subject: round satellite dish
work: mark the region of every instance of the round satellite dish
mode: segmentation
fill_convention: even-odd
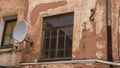
[[[13,32],[13,36],[14,40],[16,43],[20,43],[24,41],[28,31],[28,25],[26,21],[24,20],[22,20],[18,22],[15,27]]]

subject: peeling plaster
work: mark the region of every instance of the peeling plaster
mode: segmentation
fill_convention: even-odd
[[[103,57],[103,55],[101,51],[97,51],[96,53],[96,57],[99,59]]]
[[[31,13],[31,14],[30,18],[31,16],[30,20],[32,21],[30,21],[32,24],[33,26],[33,23],[36,23],[36,21],[40,12],[45,11],[51,8],[53,9],[58,7],[63,6],[68,3],[65,1],[59,1],[59,2],[45,3],[40,4],[35,7]],[[43,6],[44,6],[44,7],[43,8]]]
[[[106,11],[106,0],[28,0],[29,2],[28,13],[27,18],[28,22],[30,25],[29,35],[32,40],[33,40],[34,44],[32,47],[28,47],[24,46],[27,44],[21,44],[24,49],[25,49],[25,53],[24,56],[21,61],[36,61],[39,59],[40,49],[39,49],[41,45],[40,41],[42,36],[41,34],[42,28],[39,27],[42,27],[41,22],[42,24],[42,20],[41,18],[45,16],[49,16],[59,14],[70,12],[74,12],[74,28],[73,47],[73,53],[72,55],[73,59],[77,59],[96,58],[108,60],[104,57],[107,57],[106,52],[107,50],[106,45],[107,47],[106,32],[106,15],[105,17]],[[19,20],[25,17],[24,14],[26,14],[24,10],[26,8],[18,6],[20,7],[16,7],[16,6],[8,6],[6,2],[5,5],[3,9],[2,10],[0,6],[1,11],[0,16],[12,14],[17,13],[19,13]],[[118,7],[113,7],[115,11],[113,13],[113,21],[112,25],[113,33],[113,44],[114,44],[113,48],[114,50],[113,55],[115,56],[114,59],[118,58],[117,51],[118,53],[118,47],[115,45],[119,44],[116,42],[118,38],[117,37],[117,18],[116,20],[117,14],[116,14]],[[98,67],[96,66],[98,65],[89,63],[87,64],[78,64],[66,65],[62,64],[58,65],[48,65],[48,66],[48,68],[57,68],[55,67],[62,68],[79,68]],[[7,61],[15,61],[17,58],[16,54],[14,54],[10,55],[10,57],[14,57],[15,59],[6,60],[6,58],[10,58],[9,57],[9,55],[3,54],[1,57],[4,59],[0,58],[1,61],[4,60],[3,62],[7,65],[11,64],[6,62]],[[94,18],[95,19],[94,21],[90,21],[89,18],[91,14],[91,12],[90,10],[95,8],[96,6],[96,12]],[[13,0],[8,4],[10,5],[12,2],[12,5],[13,5],[14,1],[15,0]],[[86,22],[86,25],[84,25],[84,22]],[[41,68],[45,68],[43,67],[47,65],[42,65],[44,66]],[[17,0],[17,4],[18,3],[20,2]],[[113,0],[114,2],[118,0]],[[14,62],[10,62],[13,64],[14,64]],[[118,3],[114,4],[117,5],[118,5]],[[101,66],[105,66],[107,65],[103,65]],[[102,65],[100,64],[99,64],[100,66]],[[35,68],[34,65],[33,68]],[[10,0],[5,0],[8,1]],[[4,8],[4,12],[3,10]],[[84,28],[86,27],[86,29]],[[19,59],[18,61],[20,61]],[[30,67],[32,68],[32,66]],[[84,30],[85,29],[85,32]],[[31,56],[32,55],[34,56]]]
[[[102,43],[98,42],[95,44],[97,45],[97,49],[101,49],[105,48],[104,43],[100,42]]]

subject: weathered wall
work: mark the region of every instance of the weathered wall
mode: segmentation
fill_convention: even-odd
[[[112,43],[113,52],[113,61],[115,62],[119,62],[120,60],[120,1],[118,0],[112,0],[112,9],[111,7],[112,13],[112,36],[113,40],[112,38],[113,44]],[[116,67],[119,68],[120,68],[120,67]]]
[[[25,66],[25,68],[109,68],[109,67],[106,67],[106,65],[98,65],[98,67],[96,67],[96,65],[91,65],[91,63],[83,64],[81,63],[81,64],[51,64],[51,65],[33,65],[33,66],[29,66],[29,65],[28,66]],[[22,68],[22,65],[21,68]],[[24,66],[23,67],[24,67]]]
[[[8,16],[15,15],[17,14],[18,16],[17,20],[18,18],[18,21],[22,19],[26,19],[27,15],[28,4],[27,0],[0,0],[0,22],[4,17]],[[2,50],[0,50],[0,65],[5,66],[10,66],[15,65],[21,62],[22,60],[22,52],[19,48],[19,50],[9,50],[9,51],[4,49]],[[0,24],[1,26],[1,21]],[[1,28],[0,30],[1,32]]]
[[[74,22],[73,47],[73,56],[72,54],[73,59],[88,59],[95,58],[100,59],[107,60],[107,49],[106,24],[106,0],[70,0],[43,0],[29,0],[29,4],[27,20],[28,20],[30,27],[29,36],[31,41],[32,40],[34,43],[35,44],[31,47],[29,47],[30,52],[26,54],[25,54],[24,58],[27,59],[24,61],[33,61],[40,58],[41,48],[40,50],[41,46],[42,34],[42,29],[43,17],[55,15],[64,13],[73,12],[74,12]],[[85,66],[90,67],[100,67],[104,68],[108,67],[106,65],[98,64],[93,64],[89,63],[91,64],[78,64],[72,67],[67,65],[66,66],[62,65],[62,67],[63,68],[64,68],[67,66],[70,68],[77,68],[82,67],[84,68]],[[93,9],[95,10],[95,14],[93,15],[94,19],[94,21],[90,21],[90,17],[93,12],[91,12],[91,9]],[[57,65],[59,66],[55,65],[58,67],[61,67],[61,66]],[[30,57],[32,56],[30,55],[36,55],[34,56]],[[55,66],[51,67],[53,68]]]
[[[106,26],[106,1],[104,0],[99,1],[95,0],[91,1],[87,0],[86,1],[80,0],[77,1],[69,0],[64,1],[58,0],[59,1],[49,0],[51,2],[45,1],[38,0],[40,1],[38,1],[30,0],[29,3],[28,17],[28,21],[30,24],[30,29],[29,33],[32,40],[33,42],[34,40],[34,47],[36,48],[35,51],[38,52],[39,52],[39,49],[38,49],[41,43],[40,42],[42,33],[42,21],[43,17],[59,14],[70,12],[74,12],[74,32],[72,33],[77,33],[73,35],[73,58],[76,59],[89,58],[93,58],[106,59]],[[91,15],[92,14],[91,9],[95,9],[95,16],[94,14],[95,19],[94,21],[90,21],[89,18]],[[90,55],[86,55],[87,52]],[[46,7],[41,7],[44,6]],[[35,28],[37,29],[32,29]],[[93,41],[90,40],[92,39]],[[97,50],[98,52],[95,51]],[[84,30],[85,28],[85,32]],[[83,37],[84,36],[86,37]]]
[[[1,60],[0,65],[3,66],[12,66],[16,65],[20,63],[22,58],[22,54],[21,51],[15,51],[11,52],[11,51],[6,52],[4,51],[5,52],[0,52],[0,62]]]
[[[43,17],[55,15],[64,13],[73,12],[74,12],[74,21],[73,40],[73,51],[72,58],[75,59],[94,59],[92,58],[107,60],[107,17],[106,11],[107,13],[107,6],[106,8],[107,3],[106,0],[1,0],[0,3],[0,19],[5,16],[13,15],[14,14],[18,14],[18,21],[22,19],[26,19],[27,20],[29,25],[28,38],[26,38],[30,41],[33,41],[33,46],[30,46],[26,43],[25,42],[21,44],[14,44],[18,46],[19,45],[18,49],[22,50],[23,51],[18,54],[22,57],[18,57],[17,53],[14,53],[13,57],[14,59],[17,54],[17,59],[19,59],[16,64],[19,62],[26,62],[38,60],[41,58],[41,53],[42,29]],[[119,10],[118,12],[119,6],[119,0],[112,0],[112,29],[113,55],[113,60],[115,61],[119,61],[119,43],[118,38],[119,38],[118,22],[119,24],[118,20]],[[48,68],[91,68],[109,68],[109,66],[107,65],[95,63],[96,64],[90,63],[86,63],[88,64],[68,64],[48,65],[43,65],[42,67],[46,66]],[[9,61],[8,63],[7,60],[1,60],[6,53],[1,53],[0,56],[0,60],[5,62],[4,64],[8,65]],[[33,68],[37,68],[39,66],[33,66]],[[1,63],[0,61],[0,65],[3,65],[2,61]],[[94,20],[91,20],[89,19],[94,18]],[[11,55],[11,53],[8,53],[6,54]],[[26,68],[29,68],[29,66],[26,66]],[[90,10],[94,9],[93,10],[93,11]]]
[[[112,6],[111,10],[112,8],[112,27],[113,33],[112,31],[113,41],[113,60],[115,61],[119,61],[119,59],[120,59],[118,55],[119,55],[119,51],[118,53],[119,47],[119,39],[118,41],[119,37],[118,35],[119,31],[118,33],[119,27],[117,26],[119,26],[118,22],[119,24],[119,17],[118,19],[119,15],[119,0],[112,0],[112,4],[113,2]]]

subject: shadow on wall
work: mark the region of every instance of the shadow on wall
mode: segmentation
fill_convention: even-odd
[[[0,66],[0,68],[15,68],[17,67],[7,66]]]

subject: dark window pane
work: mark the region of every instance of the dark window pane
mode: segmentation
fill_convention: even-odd
[[[58,19],[56,18],[50,18],[46,19],[45,23],[45,27],[49,28],[58,26]]]
[[[67,48],[72,48],[72,36],[67,36],[66,39],[66,48],[69,49]]]
[[[67,36],[70,35],[74,34],[73,33],[73,28],[71,26],[70,28],[66,28],[65,31]]]
[[[62,27],[59,31],[59,36],[64,36],[65,34],[65,29],[62,29]]]
[[[57,57],[64,57],[64,50],[58,50]]]
[[[57,30],[52,30],[52,37],[56,37],[57,35]]]
[[[48,58],[48,51],[45,51],[44,58]]]
[[[63,49],[64,47],[64,37],[59,37],[59,42],[58,46],[59,48],[57,49]]]
[[[56,49],[56,38],[51,38],[51,49]]]
[[[60,26],[68,25],[69,24],[73,24],[73,16],[69,15],[71,16],[66,16],[60,17]]]
[[[50,30],[46,30],[48,31],[45,31],[45,37],[50,37]]]
[[[50,58],[55,58],[55,53],[56,55],[55,50],[51,50],[53,51],[50,51]]]
[[[68,50],[66,50],[65,53],[65,57],[71,57],[72,55],[72,50],[70,49]]]
[[[48,50],[49,48],[49,44],[50,40],[48,39],[46,39],[44,40],[45,50]]]
[[[44,36],[45,45],[44,43],[45,46],[43,50],[44,51],[45,51],[45,50],[49,52],[45,54],[47,55],[46,57],[51,60],[55,58],[56,59],[61,58],[72,57],[72,40],[73,28],[72,24],[73,26],[73,15],[71,14],[67,14],[69,15],[61,15],[48,17],[44,19],[44,26],[45,36],[44,34],[45,38]],[[50,40],[45,40],[48,39]],[[46,52],[42,52],[44,53]],[[49,47],[46,47],[47,46]]]

